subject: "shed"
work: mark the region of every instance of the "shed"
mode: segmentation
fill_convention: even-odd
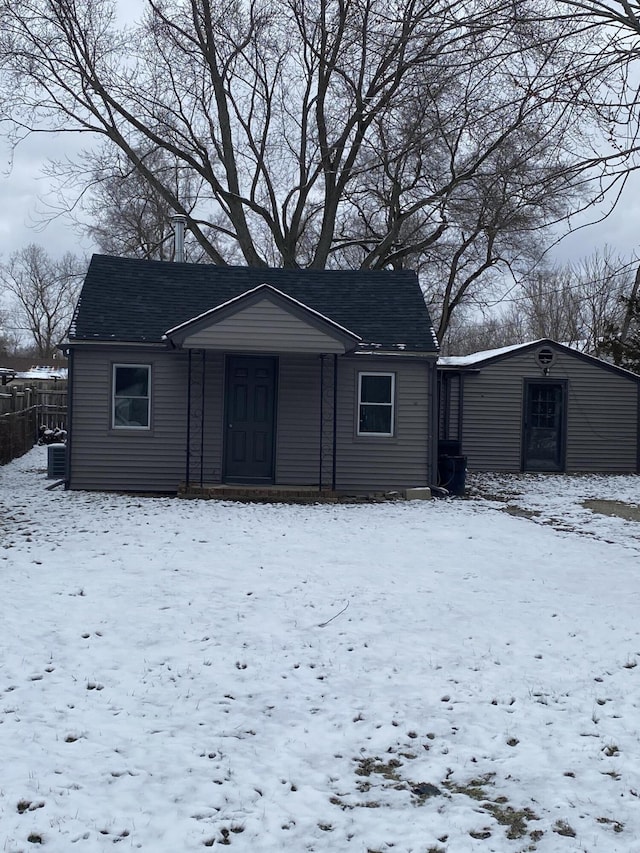
[[[540,340],[460,357],[442,357],[439,362],[439,439],[466,456],[469,471],[590,472],[625,473],[640,471],[639,424],[640,376],[550,339]]]

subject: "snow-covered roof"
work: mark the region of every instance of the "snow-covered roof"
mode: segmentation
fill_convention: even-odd
[[[639,375],[627,369],[614,364],[604,359],[588,353],[576,346],[558,342],[547,338],[536,340],[495,349],[476,352],[465,356],[445,356],[438,359],[438,367],[443,368],[463,369],[477,366],[515,351],[531,349],[544,346],[555,347],[573,353],[581,359],[598,364],[605,368],[626,376],[636,381],[640,381]]]
[[[29,380],[66,380],[68,377],[68,368],[64,367],[57,368],[46,366],[32,366],[29,370],[16,373],[16,379]]]
[[[463,356],[447,356],[438,358],[438,364],[441,366],[459,367],[470,366],[507,353],[513,351],[537,344],[547,343],[546,339],[539,340],[516,344],[490,350],[481,351]]]

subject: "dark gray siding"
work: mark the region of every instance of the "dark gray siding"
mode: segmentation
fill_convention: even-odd
[[[320,358],[316,356],[283,356],[279,357],[278,400],[276,434],[276,483],[290,485],[316,485],[319,479],[320,399]]]
[[[456,372],[442,371],[440,375],[439,427],[439,435],[440,439],[460,440],[460,394],[461,376]]]
[[[548,378],[567,381],[566,471],[619,472],[636,471],[637,465],[638,422],[638,383],[608,369],[558,350]],[[522,410],[524,378],[539,382],[543,374],[535,361],[533,352],[513,354],[489,366],[481,366],[480,374],[469,374],[464,377],[462,452],[467,456],[469,469],[489,471],[521,471]]]
[[[568,413],[566,471],[624,472],[637,470],[638,427],[638,384],[606,370],[594,368],[580,361],[571,367],[568,391]],[[555,366],[552,375],[556,376]]]
[[[389,490],[429,484],[429,372],[426,360],[406,361],[399,358],[374,358],[358,357],[339,361],[338,407],[337,488],[346,491]],[[396,411],[395,436],[388,438],[358,436],[356,431],[358,371],[392,372],[396,374]]]
[[[77,489],[124,490],[170,492],[176,490],[185,472],[185,431],[187,361],[185,355],[138,347],[127,349],[78,349],[74,352],[71,429],[71,471],[70,488]],[[111,430],[111,372],[113,363],[150,364],[152,369],[152,428],[148,431]]]
[[[190,416],[190,440],[189,444],[190,464],[190,481],[195,483],[218,484],[222,478],[222,460],[224,409],[224,399],[223,395],[225,363],[223,353],[205,352],[204,377],[202,367],[202,351],[197,351],[192,354]],[[204,423],[200,417],[200,412],[204,412]],[[202,390],[204,386],[204,406]],[[181,480],[185,480],[184,473]]]
[[[74,356],[70,487],[74,489],[174,492],[185,479],[186,466],[188,391],[188,353],[141,348],[94,348],[76,349]],[[338,359],[337,489],[356,492],[402,488],[429,483],[429,373],[427,361],[362,357]],[[279,357],[275,482],[284,485],[316,485],[319,481],[320,449],[320,358],[315,355],[283,355]],[[224,425],[224,354],[207,353],[204,365],[204,410],[202,404],[202,354],[193,352],[190,463],[191,482],[217,483],[221,481]],[[111,429],[111,376],[113,363],[150,364],[152,369],[152,427],[149,431]],[[356,436],[358,371],[393,372],[396,376],[395,436],[388,438]],[[324,394],[323,486],[331,486],[333,430],[333,356],[325,357]],[[200,412],[204,411],[204,433],[201,429]]]

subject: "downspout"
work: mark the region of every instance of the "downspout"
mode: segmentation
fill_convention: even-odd
[[[320,353],[320,386],[319,439],[319,463],[318,480],[318,491],[322,492],[323,476],[323,453],[324,431],[324,365],[325,353]]]
[[[638,396],[637,401],[637,417],[636,424],[637,444],[636,469],[636,473],[640,473],[640,383],[637,383],[637,392]]]
[[[186,434],[185,487],[187,492],[190,484],[190,461],[191,417],[191,402],[192,362],[192,350],[189,348],[188,357],[188,376],[187,399],[187,415]],[[184,214],[176,213],[171,216],[171,222],[174,228],[174,262],[184,263],[184,247],[187,218]],[[203,471],[202,473],[203,458],[201,452],[201,467],[200,484],[202,488]],[[204,397],[204,384],[202,391]],[[204,429],[204,423],[201,428]]]
[[[458,439],[460,443],[460,452],[464,453],[463,443],[464,401],[464,379],[465,375],[464,372],[460,372],[458,382],[459,380],[459,386],[458,393],[459,391],[458,408],[458,422],[457,429]]]
[[[332,491],[336,491],[337,473],[337,411],[338,389],[338,354],[334,352],[333,375],[333,445],[332,474]]]
[[[67,390],[67,437],[66,448],[65,471],[65,480],[64,487],[66,491],[70,488],[71,472],[71,457],[72,435],[71,423],[72,419],[73,392],[74,376],[74,353],[73,348],[69,348],[67,357],[68,361]]]
[[[203,488],[204,482],[204,458],[205,436],[205,381],[206,359],[206,350],[202,349],[202,365],[201,388],[201,424],[200,447],[200,487]]]
[[[442,371],[438,371],[436,367],[436,379],[438,415],[437,438],[439,443],[441,438],[446,438],[448,430],[448,387],[449,383]]]
[[[191,392],[192,370],[192,348],[188,349],[188,370],[187,393],[187,413],[186,436],[186,460],[185,483],[185,487],[188,492],[190,480],[190,444],[191,422]]]
[[[428,362],[428,378],[429,388],[428,392],[429,402],[429,427],[428,462],[428,483],[437,484],[438,439],[438,430],[439,416],[437,398],[437,361],[433,360]]]

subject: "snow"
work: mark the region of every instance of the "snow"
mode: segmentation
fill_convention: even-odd
[[[438,366],[460,367],[471,366],[477,363],[511,352],[539,343],[546,339],[514,344],[494,349],[476,352],[465,356],[442,356],[438,358]]]
[[[640,837],[640,780],[638,774],[640,655],[640,523],[585,510],[582,501],[595,495],[640,505],[640,477],[482,477],[472,479],[473,499],[364,505],[264,506],[47,490],[45,447],[0,469],[0,571],[2,578],[0,682],[0,836],[3,853],[41,849],[51,853],[137,850],[172,853],[230,845],[237,851],[381,851],[399,853],[510,851],[633,853]]]
[[[438,361],[438,367],[460,368],[472,367],[499,356],[536,345],[547,343],[549,339],[541,339],[523,343],[515,344],[499,348],[477,352],[463,356],[439,356]],[[578,353],[584,358],[589,359],[596,363],[603,363],[619,372],[637,380],[637,374],[627,369],[614,364],[606,358],[594,356],[585,351],[584,341],[571,344],[562,342],[560,346]]]
[[[32,366],[29,370],[16,373],[16,379],[27,380],[50,380],[59,379],[66,380],[68,377],[68,368],[59,368],[44,366]]]

